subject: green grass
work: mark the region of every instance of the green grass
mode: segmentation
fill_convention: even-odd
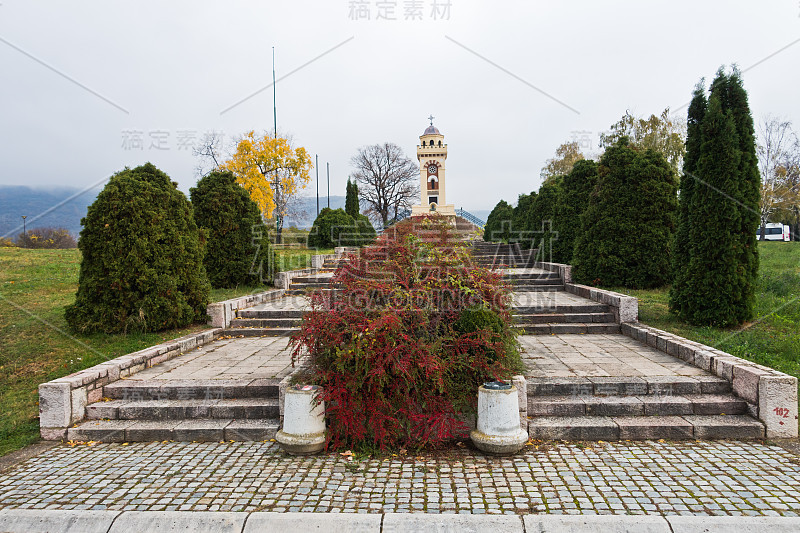
[[[800,243],[772,242],[759,242],[760,262],[759,278],[756,299],[756,319],[740,327],[728,329],[691,326],[681,321],[668,311],[668,289],[645,290],[613,289],[639,298],[639,320],[646,324],[722,350],[736,356],[773,368],[790,375],[800,378]]]
[[[295,270],[309,268],[313,265],[311,263],[313,255],[326,254],[334,254],[334,249],[327,249],[319,250],[300,248],[285,248],[277,250],[277,270],[282,271]]]
[[[64,307],[74,301],[80,264],[80,252],[76,250],[34,250],[14,248],[0,248],[0,456],[35,442],[39,438],[38,415],[38,385],[116,357],[171,339],[208,328],[204,324],[153,334],[131,333],[124,335],[75,335],[69,332],[63,316]],[[285,270],[310,265],[311,257],[316,251],[291,249],[279,251],[279,270]],[[219,301],[272,288],[265,287],[241,286],[230,289],[214,289],[210,300]]]

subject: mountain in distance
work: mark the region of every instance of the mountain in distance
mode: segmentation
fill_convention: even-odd
[[[81,229],[80,221],[86,215],[88,207],[95,199],[101,188],[81,189],[67,187],[35,188],[20,186],[0,186],[0,236],[15,239],[23,230],[23,215],[27,217],[24,223],[28,230],[36,228],[52,227],[65,228],[77,237]]]
[[[0,186],[0,236],[15,239],[22,231],[22,215],[27,216],[26,225],[27,229],[50,227],[67,228],[76,238],[82,228],[80,222],[87,212],[88,206],[92,204],[101,189],[97,188],[87,190],[67,187],[35,188],[20,186]],[[301,229],[310,229],[317,214],[316,196],[300,196],[295,200],[291,213],[284,222],[285,227],[294,226]],[[331,209],[344,208],[346,196],[330,196],[330,205]],[[473,210],[472,214],[485,221],[490,211],[486,210]],[[321,196],[319,200],[320,210],[328,206],[328,196]]]

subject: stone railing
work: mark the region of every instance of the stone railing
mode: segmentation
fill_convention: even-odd
[[[103,396],[103,387],[109,384],[171,359],[187,351],[218,339],[223,334],[223,329],[216,328],[185,336],[119,357],[55,380],[39,385],[39,412],[41,437],[46,440],[60,440],[65,438],[69,427],[84,420],[87,405],[101,400]]]
[[[623,334],[660,351],[666,353],[713,374],[730,382],[733,393],[747,402],[750,415],[762,421],[766,427],[766,437],[771,438],[794,438],[798,436],[798,380],[794,377],[775,370],[734,356],[722,351],[640,323],[623,323],[620,328]]]
[[[283,288],[249,295],[209,304],[207,308],[207,314],[210,316],[209,325],[216,328],[227,328],[235,317],[238,310],[246,308],[277,299],[283,296],[284,292]]]
[[[283,295],[283,290],[273,290],[210,304],[207,309],[212,329],[188,335],[112,359],[108,361],[55,380],[39,385],[39,412],[41,437],[46,440],[59,440],[65,438],[69,427],[84,420],[87,405],[101,400],[103,396],[103,387],[120,379],[125,378],[215,340],[221,336],[238,310],[279,298]]]

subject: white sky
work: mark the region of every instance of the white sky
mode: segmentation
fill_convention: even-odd
[[[369,0],[370,20],[352,20],[350,0],[121,2],[117,0],[72,1],[0,0],[0,184],[86,187],[125,167],[153,161],[186,191],[195,184],[195,158],[179,145],[179,138],[215,129],[233,137],[250,129],[272,130],[271,53],[275,45],[277,78],[315,60],[277,83],[278,125],[319,158],[324,185],[325,162],[331,162],[331,194],[343,195],[351,157],[360,146],[386,141],[398,142],[411,158],[430,113],[449,144],[447,201],[465,209],[491,209],[500,198],[514,202],[518,194],[539,188],[539,170],[562,142],[578,138],[598,152],[597,137],[627,110],[647,115],[688,103],[694,84],[703,76],[710,81],[721,64],[739,63],[755,118],[769,112],[791,120],[799,130],[800,1],[796,0],[750,1],[484,1],[450,0],[449,20],[433,20],[432,3],[447,4],[447,0],[420,0],[423,20],[404,20],[409,0]],[[142,132],[143,150],[123,146],[132,130]],[[376,20],[380,4],[395,5],[395,20]],[[163,151],[152,145],[160,132],[166,132]],[[263,92],[222,114],[229,107],[263,88]]]

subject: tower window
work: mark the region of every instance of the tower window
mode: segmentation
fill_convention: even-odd
[[[438,142],[438,146],[441,147],[442,147],[442,143],[440,139]]]

